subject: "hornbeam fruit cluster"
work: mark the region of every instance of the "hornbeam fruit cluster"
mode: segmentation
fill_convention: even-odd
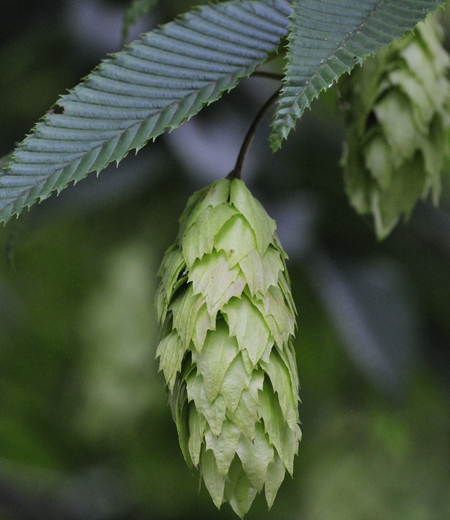
[[[346,188],[352,204],[360,214],[370,213],[374,216],[375,229],[379,238],[386,237],[402,216],[408,217],[418,198],[432,195],[433,202],[437,204],[441,190],[441,175],[444,154],[447,150],[447,132],[450,126],[450,83],[448,79],[450,59],[442,44],[442,34],[436,23],[430,18],[425,22],[417,25],[414,33],[407,34],[401,41],[395,42],[372,58],[365,61],[361,68],[356,69],[340,83],[344,99],[348,105],[346,112],[346,147],[344,158]]]
[[[301,437],[298,412],[299,386],[293,342],[296,312],[285,262],[287,257],[278,240],[275,223],[241,180],[226,178],[215,183],[191,196],[180,220],[180,230],[175,244],[167,250],[159,272],[162,279],[156,298],[158,316],[163,332],[157,353],[168,390],[173,416],[177,427],[181,449],[188,465],[200,470],[206,486],[217,508],[227,501],[241,518],[247,513],[256,495],[264,490],[267,503],[271,507],[287,470],[292,476],[294,459]]]

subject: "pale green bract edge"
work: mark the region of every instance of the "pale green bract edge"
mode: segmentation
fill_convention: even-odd
[[[442,45],[442,33],[431,17],[424,22],[417,25],[415,32],[365,62],[362,67],[349,77],[344,78],[340,85],[342,94],[349,104],[345,114],[346,122],[346,143],[343,158],[345,186],[351,203],[360,214],[372,214],[378,239],[383,239],[390,233],[401,217],[408,218],[419,198],[426,198],[430,193],[433,202],[437,205],[441,190],[441,177],[445,153],[449,151],[447,134],[450,127],[450,57]]]
[[[285,260],[287,256],[281,248],[276,233],[276,224],[240,180],[223,179],[196,193],[191,197],[180,220],[180,231],[174,246],[168,249],[159,273],[162,279],[156,297],[159,322],[164,332],[156,353],[170,394],[170,401],[183,454],[189,466],[199,469],[209,492],[217,508],[227,501],[241,518],[246,514],[256,495],[264,490],[267,503],[271,507],[287,470],[292,476],[294,460],[301,436],[298,411],[299,385],[293,343],[296,310],[292,298]]]
[[[296,122],[319,94],[333,85],[343,73],[351,71],[356,64],[361,64],[367,56],[374,55],[381,47],[386,47],[394,40],[402,37],[406,31],[412,30],[417,22],[424,20],[425,16],[446,3],[441,0],[336,0],[293,0],[294,9],[289,30],[288,61],[285,72],[284,84],[276,111],[271,137],[271,146],[274,151],[280,148],[282,142],[295,127]]]
[[[144,35],[138,40],[104,62],[68,94],[60,97],[56,104],[55,113],[48,113],[17,148],[12,158],[0,173],[0,222],[7,222],[13,214],[19,215],[23,209],[48,197],[52,191],[61,192],[71,181],[77,182],[93,171],[99,173],[111,162],[120,162],[132,149],[139,150],[150,140],[166,131],[176,128],[199,111],[203,106],[219,99],[223,92],[233,89],[241,78],[248,76],[267,59],[267,54],[277,49],[281,38],[286,35],[291,6],[287,0],[236,0],[194,9],[173,22]]]

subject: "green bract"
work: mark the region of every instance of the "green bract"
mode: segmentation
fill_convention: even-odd
[[[179,436],[180,445],[188,466],[199,468],[216,507],[227,501],[241,518],[248,511],[256,494],[264,488],[267,502],[270,508],[287,469],[291,475],[301,436],[298,413],[298,378],[292,341],[295,327],[295,307],[292,299],[284,252],[276,235],[276,224],[240,180],[223,179],[196,193],[191,197],[180,220],[180,231],[176,242],[166,253],[159,274],[162,278],[156,299],[159,322],[163,328],[163,337],[156,352],[170,393],[170,401]]]
[[[450,83],[447,78],[450,62],[450,58],[441,44],[441,35],[438,27],[430,17],[425,23],[419,23],[414,32],[369,59],[342,82],[343,96],[349,107],[346,113],[346,135],[347,141],[343,159],[347,192],[354,207],[360,214],[373,213],[376,232],[379,238],[385,238],[403,215],[408,217],[418,197],[425,197],[431,192],[434,204],[438,202],[441,189],[440,177],[443,163],[443,153],[446,149],[446,133],[449,127]]]

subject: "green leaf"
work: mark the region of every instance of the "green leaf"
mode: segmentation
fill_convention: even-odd
[[[230,335],[235,336],[240,350],[246,350],[252,363],[255,366],[261,357],[267,345],[269,338],[269,330],[262,315],[259,311],[244,294],[240,299],[234,298],[230,300],[223,310],[227,317]]]
[[[235,458],[230,468],[229,477],[225,487],[225,498],[230,504],[237,515],[241,518],[247,513],[256,495],[256,491],[253,487],[250,481],[243,470],[241,461],[237,458]]]
[[[261,366],[268,373],[273,389],[278,395],[278,400],[285,419],[292,430],[297,429],[298,417],[298,397],[292,385],[292,380],[288,368],[281,359],[278,353],[275,349],[271,352],[269,364],[261,360]]]
[[[228,264],[231,268],[256,248],[255,235],[247,221],[242,215],[235,215],[226,223],[215,239],[214,244],[216,251],[224,251],[228,260]]]
[[[267,472],[265,486],[265,493],[266,499],[269,509],[272,507],[275,498],[279,488],[284,479],[285,473],[285,468],[280,458],[277,453],[275,453],[274,460],[268,467]]]
[[[248,389],[249,387],[251,377],[247,372],[241,355],[237,355],[231,364],[223,380],[221,388],[221,394],[224,398],[227,406],[231,413],[234,413],[239,403],[240,398],[244,389]]]
[[[183,344],[187,349],[190,345],[191,339],[194,339],[196,345],[201,348],[203,344],[207,331],[215,329],[215,322],[206,311],[206,306],[201,295],[193,295],[192,285],[190,283],[188,287],[184,292],[183,295],[179,297],[173,302],[169,308],[173,313],[173,327],[177,330]]]
[[[212,252],[216,235],[220,232],[224,225],[237,211],[226,203],[213,207],[208,207],[200,216],[192,227],[185,234],[183,240],[183,253],[188,267],[191,268],[196,259],[201,259],[204,254],[208,254]]]
[[[357,63],[362,63],[366,57],[375,53],[381,48],[387,46],[395,39],[402,37],[405,32],[413,29],[417,22],[423,20],[428,12],[436,9],[446,3],[441,0],[362,0],[358,1],[346,0],[331,3],[327,0],[295,0],[289,39],[288,62],[284,84],[280,97],[271,137],[272,150],[278,149],[304,111],[319,94],[333,83],[345,72],[350,72]]]
[[[186,386],[182,383],[178,388],[178,392],[176,400],[175,413],[175,420],[179,439],[179,443],[185,460],[188,466],[192,468],[192,463],[190,458],[189,445],[189,412],[187,402],[188,397],[186,391]]]
[[[230,201],[244,216],[252,228],[256,238],[257,247],[260,254],[262,256],[273,239],[276,229],[276,224],[274,220],[270,218],[261,204],[253,196],[242,180],[234,179],[231,185],[230,194]]]
[[[270,286],[266,295],[263,299],[253,298],[251,300],[264,317],[266,323],[275,341],[278,345],[282,345],[286,343],[289,337],[294,335],[295,327],[295,319],[293,314],[287,305],[282,292],[278,287]]]
[[[218,303],[223,305],[227,300],[224,295],[228,287],[238,278],[239,270],[237,267],[229,269],[226,257],[224,253],[213,252],[211,255],[205,255],[202,259],[195,262],[189,273],[189,280],[193,283],[194,294],[201,293],[206,300],[208,307],[208,311],[212,314],[212,307]]]
[[[265,436],[263,427],[261,423],[257,423],[255,427],[255,437],[252,441],[243,435],[241,437],[237,448],[237,452],[242,462],[243,469],[254,487],[259,493],[262,489],[264,484],[268,465],[274,460],[274,450],[269,445]]]
[[[200,190],[201,197],[195,198],[195,194],[191,199],[196,200],[196,204],[191,209],[189,218],[186,223],[184,234],[188,232],[191,226],[193,226],[205,211],[210,207],[215,207],[219,205],[227,203],[229,196],[230,181],[225,178],[215,182],[204,189]],[[188,201],[188,208],[190,208],[190,201]]]
[[[382,125],[385,137],[392,150],[391,155],[394,167],[397,168],[405,161],[412,157],[417,146],[417,142],[416,138],[417,130],[411,123],[413,117],[411,109],[411,104],[408,99],[397,91],[393,90],[384,96],[377,104],[374,109],[375,114]]]
[[[225,486],[225,479],[219,472],[215,457],[212,451],[203,449],[202,452],[202,471],[205,484],[217,508],[220,508],[223,501]]]
[[[159,369],[163,371],[165,380],[170,392],[172,392],[174,387],[177,372],[180,371],[183,358],[187,348],[182,342],[177,332],[178,331],[173,331],[163,339],[157,348],[156,357],[160,357],[160,367]]]
[[[230,466],[236,453],[237,446],[242,435],[239,429],[229,420],[225,420],[223,424],[222,429],[219,436],[215,436],[209,429],[205,436],[207,450],[212,450],[215,457],[218,470],[222,476],[227,477]]]
[[[253,440],[255,437],[255,424],[258,420],[258,414],[259,406],[249,391],[243,390],[239,403],[234,413],[230,414],[230,418],[240,430],[249,440]]]
[[[168,308],[173,295],[177,289],[177,285],[176,283],[186,266],[186,264],[181,251],[176,245],[172,245],[166,252],[157,276],[163,276],[155,297],[158,318],[160,325],[164,322]]]
[[[283,268],[283,264],[281,260],[279,252],[273,247],[269,246],[262,257],[257,251],[252,251],[245,257],[239,263],[248,284],[251,295],[254,296],[258,293],[265,295],[271,285],[277,286],[279,273]]]
[[[286,468],[292,477],[293,474],[294,464],[294,457],[298,454],[299,442],[301,438],[301,432],[297,423],[293,429],[287,425],[284,431],[284,436],[283,443],[284,447],[285,463]]]
[[[215,320],[212,319],[207,309],[206,303],[200,309],[197,315],[192,340],[198,352],[203,348],[204,343],[208,330],[215,330]]]
[[[207,396],[210,402],[214,401],[219,393],[224,377],[229,368],[231,363],[239,351],[235,338],[229,336],[229,330],[224,320],[218,320],[216,324],[216,331],[208,331],[201,353],[194,351],[192,354],[192,359],[197,365],[198,372],[202,375],[206,391]]]
[[[407,69],[402,70],[398,69],[391,72],[388,77],[390,84],[398,86],[409,99],[413,103],[412,108],[415,123],[420,133],[426,133],[432,118],[435,112],[435,107],[432,98],[426,91],[422,83],[419,83],[418,79]]]
[[[272,385],[266,381],[262,390],[259,395],[259,400],[261,407],[261,416],[263,420],[265,431],[270,441],[276,449],[282,460],[284,460],[284,450],[283,446],[284,430],[286,422],[277,397],[273,390]]]
[[[402,212],[407,218],[412,210],[416,201],[424,192],[426,185],[426,172],[424,166],[423,159],[418,155],[410,161],[405,162],[398,170],[394,176],[388,190],[373,190],[371,197],[371,207],[374,217],[376,231],[378,238],[385,238],[389,233],[399,220]]]
[[[222,93],[235,87],[241,78],[249,75],[278,47],[280,39],[286,35],[287,17],[291,11],[290,4],[285,0],[235,0],[199,7],[173,22],[142,36],[139,40],[104,62],[79,85],[68,94],[60,97],[57,103],[63,110],[62,114],[47,114],[15,151],[13,159],[0,175],[0,221],[7,222],[12,215],[21,213],[22,209],[48,197],[52,191],[60,192],[72,181],[77,182],[92,171],[101,172],[110,162],[122,160],[130,150],[142,148],[149,139],[154,139],[168,129],[176,128],[199,111],[203,106],[219,99]]]
[[[190,435],[188,443],[189,451],[193,464],[197,467],[200,461],[200,455],[206,428],[206,421],[204,416],[197,412],[195,405],[191,403],[189,406],[189,431]]]
[[[213,433],[218,436],[221,430],[223,422],[225,418],[226,408],[225,400],[220,395],[211,403],[208,398],[202,376],[192,372],[188,377],[186,382],[189,401],[194,401],[197,411],[203,414],[209,425]]]

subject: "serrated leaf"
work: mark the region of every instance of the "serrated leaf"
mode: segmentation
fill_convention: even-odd
[[[192,208],[189,218],[186,223],[184,234],[185,235],[209,207],[215,207],[226,203],[229,197],[230,181],[225,178],[215,182],[201,191],[202,196],[198,198],[196,204]],[[184,236],[183,240],[185,240]]]
[[[229,330],[224,320],[218,320],[216,324],[216,330],[208,332],[201,353],[194,351],[192,354],[193,361],[197,364],[198,373],[202,375],[207,395],[210,402],[214,401],[219,393],[224,377],[232,361],[237,355],[239,351],[235,338],[229,336]]]
[[[160,358],[160,371],[163,371],[165,380],[170,392],[172,392],[174,387],[177,372],[180,371],[183,358],[187,348],[182,342],[177,332],[178,331],[173,331],[161,341],[157,349],[156,356]]]
[[[387,46],[395,39],[402,37],[405,32],[413,29],[417,22],[423,20],[428,12],[436,9],[446,3],[441,0],[361,0],[357,2],[350,0],[328,1],[330,0],[295,0],[289,37],[288,62],[285,79],[276,114],[271,137],[272,150],[278,149],[304,111],[319,94],[333,83],[345,72],[350,72],[357,63],[362,63],[366,57],[375,53],[381,48]]]
[[[219,204],[221,205],[207,208],[200,216],[195,223],[186,233],[183,240],[183,252],[188,268],[192,266],[196,259],[201,259],[204,254],[208,254],[212,252],[214,245],[215,238],[226,222],[237,213],[237,210],[226,204]]]
[[[278,287],[279,287],[283,295],[291,313],[295,317],[297,314],[295,303],[292,296],[291,288],[291,284],[288,272],[285,267],[284,271],[279,273],[278,283]]]
[[[271,384],[266,381],[262,390],[259,395],[259,400],[261,407],[261,416],[263,420],[265,431],[271,443],[276,449],[282,460],[284,459],[284,450],[283,446],[284,430],[286,422],[277,397],[274,392]]]
[[[200,309],[197,315],[194,329],[193,333],[192,340],[197,351],[200,351],[203,347],[204,341],[205,341],[208,330],[215,330],[215,320],[211,318],[211,317],[207,309],[206,303]]]
[[[155,297],[158,318],[160,325],[164,322],[171,299],[177,288],[177,284],[176,283],[186,266],[181,250],[175,245],[167,250],[157,276],[163,276]]]
[[[293,475],[294,463],[294,457],[298,454],[299,442],[301,439],[301,432],[297,423],[292,430],[288,425],[284,430],[284,436],[283,443],[284,447],[285,461],[287,462],[286,467],[291,476]]]
[[[255,436],[255,424],[258,420],[258,414],[259,406],[256,400],[254,399],[249,391],[245,390],[242,393],[238,406],[233,414],[229,414],[230,418],[248,439],[253,440]]]
[[[188,466],[192,467],[189,449],[189,412],[187,402],[187,394],[185,385],[181,384],[178,388],[178,392],[176,400],[175,413],[175,420],[179,439],[179,443],[185,460]]]
[[[169,307],[173,314],[173,327],[177,330],[181,340],[187,349],[188,348],[196,327],[197,316],[200,309],[204,304],[204,300],[201,295],[193,295],[192,285],[190,283],[184,291],[184,293],[175,299]],[[213,324],[210,322],[211,328],[213,328]]]
[[[259,393],[263,388],[265,377],[263,370],[256,370],[256,369],[252,371],[250,384],[249,387],[249,391],[254,400],[257,401],[259,400]]]
[[[279,252],[273,247],[269,246],[262,257],[257,251],[252,251],[245,257],[239,263],[248,284],[252,297],[258,293],[265,295],[271,285],[276,286],[278,282],[279,271],[283,269],[283,264],[281,260]]]
[[[256,491],[242,468],[242,464],[239,458],[235,458],[230,468],[229,477],[225,487],[225,498],[230,504],[237,515],[241,518],[247,513],[256,495]]]
[[[192,372],[187,379],[186,384],[189,401],[194,401],[197,411],[203,414],[209,425],[213,433],[218,436],[221,430],[223,422],[225,418],[226,408],[225,400],[220,395],[212,402],[209,401],[206,391],[202,376]]]
[[[224,293],[222,297],[211,309],[212,314],[216,313],[217,311],[222,309],[225,302],[228,302],[231,298],[236,297],[240,297],[244,290],[246,286],[246,281],[242,273],[240,271],[235,281],[231,283]]]
[[[247,296],[243,295],[240,299],[234,298],[229,301],[223,310],[227,317],[230,335],[235,336],[240,350],[246,350],[253,365],[256,365],[263,353],[267,345],[269,338],[269,330],[260,311],[254,306]]]
[[[289,371],[287,367],[280,357],[278,352],[276,350],[272,350],[269,363],[261,362],[261,366],[268,373],[273,389],[277,393],[279,403],[284,416],[289,426],[293,430],[295,430],[298,420],[298,396],[293,388]]]
[[[294,395],[298,397],[299,387],[299,381],[296,360],[295,355],[295,351],[292,339],[286,344],[281,346],[275,345],[278,354],[281,358],[288,369],[291,378],[293,391]]]
[[[189,406],[189,432],[190,434],[188,443],[189,451],[194,466],[198,466],[200,459],[201,448],[203,443],[206,426],[206,419],[202,414],[197,412],[195,405],[191,403]]]
[[[222,476],[227,477],[230,466],[236,453],[237,446],[242,435],[239,429],[229,420],[225,420],[223,424],[222,429],[219,436],[215,436],[210,430],[205,434],[206,448],[208,450],[212,450],[215,457],[218,470]]]
[[[217,251],[224,251],[228,260],[228,264],[231,268],[256,248],[256,244],[255,235],[247,221],[242,215],[235,215],[224,225],[220,232],[216,237],[214,242],[214,246]]]
[[[237,448],[237,452],[241,460],[244,471],[254,487],[259,493],[262,489],[264,484],[268,465],[274,460],[274,450],[269,445],[264,433],[263,427],[261,423],[257,423],[255,427],[255,438],[251,441],[242,434]]]
[[[238,278],[239,270],[237,267],[230,269],[227,262],[226,255],[222,252],[213,252],[212,254],[203,256],[202,260],[197,260],[192,267],[189,273],[189,280],[193,283],[194,294],[201,293],[206,300],[209,312],[212,313],[212,307],[219,303],[226,303],[224,295],[228,287]]]
[[[219,99],[222,93],[235,87],[241,78],[249,75],[278,47],[280,39],[287,34],[287,17],[292,11],[288,0],[235,0],[199,7],[180,18],[143,36],[137,41],[104,62],[79,85],[68,94],[60,97],[56,104],[63,109],[63,114],[49,113],[36,126],[33,131],[17,148],[13,160],[0,175],[0,221],[7,222],[12,215],[21,213],[22,209],[48,197],[52,191],[60,192],[72,181],[77,182],[90,172],[103,170],[110,162],[122,160],[131,149],[140,150],[149,139],[153,139],[168,129],[176,128],[199,111],[203,106]]]
[[[268,467],[267,472],[265,486],[265,493],[266,499],[269,509],[272,507],[275,498],[279,488],[284,479],[285,473],[285,468],[280,458],[277,453],[275,453],[274,460]]]
[[[274,220],[270,218],[261,204],[253,196],[241,180],[236,179],[231,183],[230,194],[230,201],[244,216],[252,228],[256,238],[257,247],[260,254],[262,256],[273,239],[276,229],[276,224]]]
[[[224,398],[228,409],[232,413],[234,413],[238,405],[241,396],[244,389],[248,389],[249,387],[251,377],[246,371],[242,355],[238,355],[231,364],[223,380],[221,388],[221,394]]]
[[[291,311],[287,305],[282,292],[278,287],[270,286],[265,298],[253,298],[252,301],[256,308],[261,312],[268,327],[275,341],[278,345],[282,345],[288,341],[289,336],[294,335],[295,327],[295,318]]]
[[[202,472],[205,484],[217,508],[220,508],[223,501],[225,486],[225,478],[220,473],[218,469],[215,457],[212,451],[203,449],[202,452]]]

